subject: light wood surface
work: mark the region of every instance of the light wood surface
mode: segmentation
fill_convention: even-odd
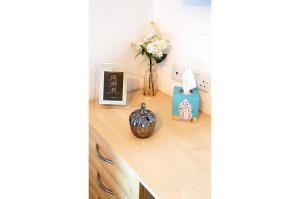
[[[90,102],[90,128],[96,131],[114,151],[128,166],[149,192],[157,199],[210,199],[210,116],[200,112],[199,123],[189,123],[171,120],[171,116],[172,100],[170,96],[159,92],[153,97],[143,96],[141,91],[133,92],[127,109],[102,109],[97,107],[94,102]],[[136,138],[131,132],[128,120],[130,113],[139,107],[141,102],[145,102],[147,106],[146,108],[152,110],[157,116],[157,122],[154,134],[150,138],[142,139]]]

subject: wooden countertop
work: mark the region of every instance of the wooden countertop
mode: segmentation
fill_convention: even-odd
[[[159,91],[155,97],[144,96],[141,90],[129,94],[129,105],[125,107],[115,108],[108,108],[111,106],[101,106],[94,102],[90,102],[90,116],[89,120],[91,128],[95,129],[106,141],[119,157],[124,160],[133,171],[142,184],[158,199],[210,199],[210,154],[211,120],[210,116],[204,113],[200,113],[199,119],[199,123],[190,123],[175,121],[171,119],[172,98],[169,96]],[[131,112],[139,107],[141,102],[145,102],[147,106],[146,108],[151,110],[157,115],[157,121],[155,131],[151,137],[144,139],[136,138],[131,132],[128,119]]]

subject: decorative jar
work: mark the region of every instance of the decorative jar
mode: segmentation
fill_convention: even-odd
[[[145,103],[141,103],[141,108],[134,111],[133,111],[129,117],[129,121],[131,130],[134,135],[139,138],[145,138],[150,136],[153,132],[155,127],[156,121],[156,117],[154,113],[146,108],[146,104]]]

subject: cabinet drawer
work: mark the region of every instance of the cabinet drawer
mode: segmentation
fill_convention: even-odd
[[[90,148],[90,159],[96,167],[102,167],[108,172],[111,177],[118,185],[128,198],[133,199],[139,199],[139,182],[134,176],[126,164],[116,155],[102,138],[90,127],[90,144],[89,142]]]
[[[128,199],[118,186],[112,179],[108,173],[102,168],[97,168],[90,162],[89,170],[90,176],[90,185],[95,191],[99,197],[101,199]]]
[[[100,198],[97,194],[96,192],[90,184],[89,187],[89,199],[100,199]]]

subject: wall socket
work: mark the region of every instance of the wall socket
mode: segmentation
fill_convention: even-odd
[[[199,89],[205,92],[209,92],[210,88],[210,81],[211,79],[210,74],[204,73],[201,72],[196,70],[192,69],[197,85],[198,89]],[[182,82],[182,75],[184,71],[184,66],[180,65],[178,65],[174,64],[172,68],[172,73],[171,75],[172,79],[177,81]]]
[[[172,79],[177,81],[182,82],[182,75],[184,71],[184,66],[180,65],[178,65],[174,64],[172,68],[172,73],[171,75]]]
[[[210,88],[210,74],[200,72],[196,71],[194,72],[193,70],[195,78],[197,85],[197,87],[201,90],[205,92],[209,92]]]

